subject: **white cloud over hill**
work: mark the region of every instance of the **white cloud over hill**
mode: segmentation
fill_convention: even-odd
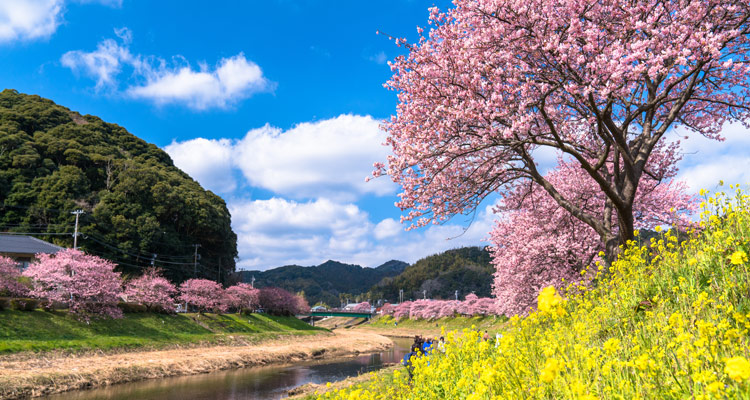
[[[436,252],[465,245],[480,245],[490,228],[492,217],[490,210],[483,210],[467,232],[457,223],[404,232],[404,226],[391,217],[376,220],[359,204],[368,201],[382,203],[378,207],[393,207],[391,197],[398,187],[385,177],[366,182],[364,178],[371,174],[373,162],[385,160],[390,150],[382,145],[385,135],[379,128],[379,121],[369,116],[342,115],[331,119],[299,124],[287,130],[266,126],[251,130],[243,138],[234,140],[199,138],[181,142],[174,142],[165,147],[177,166],[187,172],[205,187],[227,197],[238,242],[242,268],[266,268],[288,264],[313,265],[331,259],[371,266],[393,259],[411,261]],[[249,194],[256,188],[275,193],[271,199],[251,199]],[[394,206],[390,214],[399,212]]]

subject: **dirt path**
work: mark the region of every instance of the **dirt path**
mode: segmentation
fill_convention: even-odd
[[[223,346],[141,352],[96,356],[53,356],[47,359],[43,355],[35,358],[22,360],[0,357],[0,399],[10,399],[32,397],[72,390],[153,378],[204,373],[227,369],[313,359],[333,358],[362,353],[381,351],[393,346],[391,340],[377,333],[348,330],[341,330],[332,334],[287,338],[251,346]]]

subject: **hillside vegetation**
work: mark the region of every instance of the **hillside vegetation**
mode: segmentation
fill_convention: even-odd
[[[96,320],[84,322],[67,313],[61,312],[46,312],[39,310],[30,312],[6,310],[0,313],[0,353],[14,353],[22,351],[40,351],[59,350],[72,351],[156,348],[203,343],[232,343],[237,341],[247,343],[277,336],[281,334],[310,334],[322,331],[294,317],[271,316],[263,314],[242,315],[238,314],[183,314],[173,315],[146,313],[125,314],[123,319],[113,320]]]
[[[225,203],[220,197],[204,189],[186,174],[174,166],[170,157],[156,146],[139,139],[119,126],[90,115],[83,116],[42,97],[21,94],[13,90],[5,90],[0,93],[0,231],[29,232],[44,234],[42,238],[64,246],[71,246],[75,217],[70,211],[81,209],[87,213],[81,216],[79,245],[84,251],[116,261],[121,271],[132,274],[152,263],[160,267],[171,280],[179,282],[194,276],[194,244],[199,244],[200,262],[196,275],[216,280],[235,270],[236,236],[230,226],[230,216]]]
[[[607,271],[600,266],[594,287],[572,287],[562,296],[551,287],[541,291],[538,298],[538,311],[526,317],[512,317],[502,330],[503,336],[498,345],[478,340],[475,332],[466,330],[460,335],[449,333],[447,351],[416,361],[413,380],[399,372],[342,391],[325,394],[325,398],[392,399],[425,399],[440,398],[463,399],[529,398],[544,399],[697,399],[750,398],[750,260],[750,197],[737,190],[730,199],[722,192],[704,202],[700,226],[682,243],[669,231],[642,248],[632,244]]]
[[[317,266],[305,267],[294,265],[280,267],[265,271],[240,271],[241,281],[251,283],[252,276],[256,279],[255,283],[256,287],[265,287],[272,286],[279,287],[295,293],[303,292],[308,303],[312,305],[321,302],[333,307],[338,307],[343,297],[349,297],[349,301],[355,301],[358,296],[363,301],[368,299],[364,294],[375,284],[385,278],[395,276],[402,272],[409,265],[405,262],[393,260],[385,263],[375,268],[364,268],[358,265],[346,264],[330,260]]]
[[[453,299],[457,290],[460,299],[473,292],[480,297],[490,297],[491,289],[492,275],[495,271],[491,263],[491,256],[487,250],[479,247],[466,247],[450,250],[423,258],[407,268],[400,274],[392,278],[387,278],[371,288],[370,293],[372,299],[382,298],[397,303],[399,299],[399,290],[404,289],[404,300],[424,298],[426,292],[426,298],[443,299]]]

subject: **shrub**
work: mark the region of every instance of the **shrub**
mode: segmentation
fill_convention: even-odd
[[[144,305],[139,303],[131,302],[119,302],[117,305],[120,310],[124,313],[144,313],[150,310]]]
[[[9,308],[10,306],[10,302],[8,298],[0,297],[0,311],[2,311]]]
[[[32,311],[36,309],[39,304],[39,300],[31,298],[12,298],[10,301],[11,308],[15,310],[22,311]]]

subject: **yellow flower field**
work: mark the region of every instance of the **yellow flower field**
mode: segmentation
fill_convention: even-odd
[[[701,204],[700,225],[689,234],[689,239],[679,244],[673,229],[639,248],[634,242],[607,271],[599,268],[598,277],[590,287],[570,286],[562,295],[550,287],[540,291],[538,312],[524,318],[513,317],[504,327],[498,343],[482,341],[477,331],[447,332],[447,351],[418,359],[412,381],[404,370],[340,391],[327,393],[319,398],[331,399],[750,399],[750,279],[747,253],[750,249],[750,196],[731,186],[732,194],[718,193]]]

